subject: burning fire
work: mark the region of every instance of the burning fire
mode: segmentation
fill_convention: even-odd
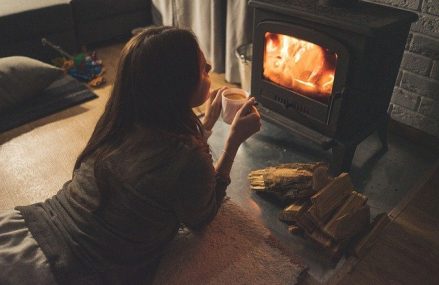
[[[264,77],[276,83],[305,95],[318,98],[323,97],[327,99],[332,93],[337,55],[318,45],[296,38],[284,35],[266,32],[265,35],[265,45],[263,71]]]

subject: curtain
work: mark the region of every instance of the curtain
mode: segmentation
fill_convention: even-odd
[[[252,22],[251,15],[247,6],[247,0],[152,0],[152,17],[154,25],[171,25],[183,28],[188,28],[192,30],[198,38],[200,46],[209,62],[212,66],[213,71],[221,73],[225,72],[225,78],[228,82],[237,83],[241,82],[239,71],[239,60],[235,54],[236,49],[239,45],[251,42]]]

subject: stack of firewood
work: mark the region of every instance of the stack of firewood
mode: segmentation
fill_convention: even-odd
[[[382,227],[384,215],[380,215],[371,226],[370,219],[370,209],[367,203],[367,197],[355,191],[348,173],[343,173],[336,177],[328,176],[328,166],[323,163],[290,163],[254,171],[249,174],[251,189],[258,192],[272,193],[289,205],[279,213],[279,219],[289,225],[289,231],[294,234],[303,234],[313,240],[335,258],[339,258],[349,245],[358,256],[363,251],[370,238],[370,233],[375,232],[374,228],[378,223]],[[356,245],[352,246],[354,240]]]

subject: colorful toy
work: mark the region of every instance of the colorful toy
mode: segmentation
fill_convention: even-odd
[[[96,52],[93,52],[89,55],[82,53],[73,56],[68,53],[60,47],[52,43],[46,39],[42,38],[42,43],[44,46],[48,46],[52,48],[62,55],[62,58],[57,58],[53,60],[54,64],[65,69],[68,74],[77,79],[81,81],[89,83],[90,86],[94,87],[98,87],[105,83],[105,79],[102,75],[104,71],[101,60],[97,59],[97,55]]]

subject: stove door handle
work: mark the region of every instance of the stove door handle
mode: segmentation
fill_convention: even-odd
[[[333,96],[334,96],[334,99],[338,99],[344,97],[345,94],[347,93],[348,89],[347,87],[342,87],[340,91],[335,93]]]

